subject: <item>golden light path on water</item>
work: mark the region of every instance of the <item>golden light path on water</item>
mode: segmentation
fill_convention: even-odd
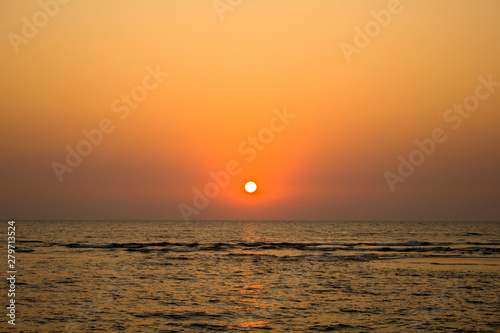
[[[240,311],[246,311],[250,316],[245,320],[238,322],[236,326],[245,327],[245,328],[252,327],[258,328],[266,325],[268,321],[254,319],[254,315],[263,310],[269,311],[272,306],[264,297],[265,293],[269,293],[269,286],[263,278],[258,279],[254,274],[253,264],[247,260],[243,260],[240,267],[236,268],[241,276],[241,280],[237,283],[233,284],[230,289],[237,291],[239,295],[232,297],[231,301],[235,303],[235,308]],[[258,227],[255,223],[250,222],[243,228],[242,238],[246,243],[251,243],[260,241],[260,236],[255,232]],[[243,253],[250,255],[259,254],[255,250],[248,250]],[[245,187],[248,192],[255,192],[247,189],[248,182]]]

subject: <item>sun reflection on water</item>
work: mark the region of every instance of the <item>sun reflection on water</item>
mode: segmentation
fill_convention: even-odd
[[[271,293],[268,281],[265,274],[259,273],[261,271],[260,262],[250,259],[252,255],[259,254],[250,248],[242,252],[245,256],[242,257],[241,264],[236,270],[239,277],[230,288],[233,295],[229,300],[234,304],[235,312],[242,314],[235,326],[246,328],[264,328],[269,322],[267,319],[272,308],[272,304],[269,302]],[[249,222],[244,225],[241,235],[243,241],[248,243],[260,241],[260,237],[257,232],[259,226],[253,222]]]
[[[256,328],[263,327],[269,322],[267,321],[259,320],[261,321],[249,322],[245,322],[241,323],[241,326],[246,327],[254,327]]]

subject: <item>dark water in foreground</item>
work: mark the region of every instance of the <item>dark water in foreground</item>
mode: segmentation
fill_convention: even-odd
[[[500,232],[500,223],[428,222],[282,222],[273,221],[175,222],[88,221],[60,222],[19,222],[17,226],[17,244],[21,252],[17,254],[17,328],[9,331],[42,332],[127,331],[136,332],[282,331],[287,332],[343,331],[348,332],[500,332],[500,264]]]

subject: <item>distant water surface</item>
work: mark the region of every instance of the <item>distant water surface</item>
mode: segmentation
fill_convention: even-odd
[[[132,221],[18,221],[17,225],[18,309],[17,328],[29,332],[131,331],[158,332],[254,331],[266,330],[298,332],[312,331],[391,332],[435,331],[452,332],[500,332],[500,222],[340,222],[314,221],[216,221],[194,222]]]

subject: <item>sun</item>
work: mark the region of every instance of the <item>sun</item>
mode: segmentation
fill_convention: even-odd
[[[255,182],[250,181],[245,184],[245,188],[246,192],[251,193],[255,192],[257,188],[257,186]]]

